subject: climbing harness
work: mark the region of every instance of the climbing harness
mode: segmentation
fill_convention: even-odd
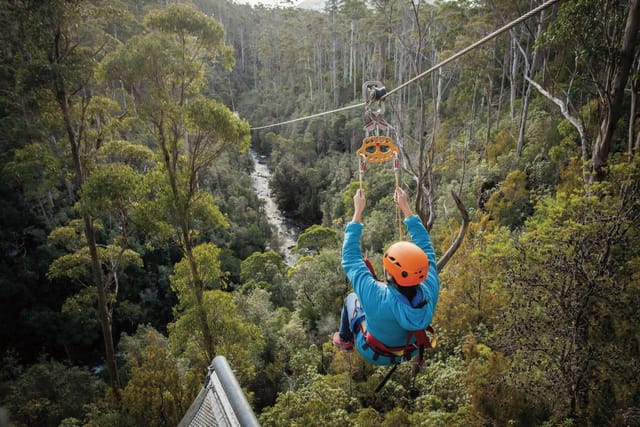
[[[418,350],[416,365],[419,369],[424,363],[424,350],[436,348],[437,342],[435,331],[431,325],[422,330],[408,332],[405,347],[391,348],[386,346],[378,340],[371,334],[366,332],[366,325],[362,326],[366,321],[361,322],[361,331],[366,340],[365,348],[371,348],[375,353],[374,360],[381,356],[390,358],[393,365],[389,370],[385,376],[376,387],[374,393],[380,391],[391,377],[400,363],[410,360],[414,351]],[[416,338],[415,342],[412,342],[412,337]]]
[[[364,100],[365,112],[365,117],[368,121],[364,126],[365,136],[362,143],[356,154],[359,161],[359,187],[363,190],[363,177],[366,170],[366,162],[379,163],[393,160],[393,165],[396,189],[400,184],[400,176],[399,159],[400,151],[395,144],[391,135],[394,129],[382,116],[385,110],[384,103],[384,98],[387,93],[385,86],[379,81],[368,81],[363,84],[362,92]],[[402,220],[400,210],[398,206],[397,211],[398,228],[400,240],[402,240]]]
[[[418,350],[417,359],[419,366],[422,366],[424,362],[424,348],[435,348],[436,340],[435,335],[435,331],[431,325],[422,330],[412,331],[408,331],[405,345],[400,347],[389,347],[378,340],[367,330],[365,318],[360,325],[360,331],[365,339],[364,350],[371,348],[375,353],[373,359],[376,360],[381,357],[385,357],[389,358],[392,364],[395,364],[410,360],[416,350]]]

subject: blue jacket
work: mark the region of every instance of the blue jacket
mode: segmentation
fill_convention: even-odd
[[[404,220],[412,241],[425,252],[429,260],[429,269],[427,277],[420,285],[415,298],[411,302],[394,287],[375,280],[364,261],[360,247],[360,240],[363,227],[363,223],[351,222],[346,227],[342,253],[342,266],[364,311],[367,331],[388,347],[403,347],[406,343],[408,331],[424,329],[431,323],[438,299],[439,289],[439,280],[437,272],[435,252],[432,245],[429,234],[417,215],[412,215]],[[369,363],[380,365],[389,365],[396,362],[387,357],[379,357],[374,360],[375,352],[365,344],[364,334],[354,331],[356,348]],[[422,307],[416,308],[424,299],[426,303]]]

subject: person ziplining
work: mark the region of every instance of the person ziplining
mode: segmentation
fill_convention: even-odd
[[[383,256],[384,282],[376,280],[362,256],[360,243],[363,227],[363,214],[366,203],[365,191],[359,188],[354,197],[354,216],[346,228],[342,252],[342,266],[353,288],[353,292],[345,298],[341,313],[340,328],[333,336],[332,343],[342,351],[350,352],[355,347],[365,360],[375,365],[394,365],[410,359],[417,354],[421,364],[423,349],[431,347],[431,339],[427,333],[433,331],[430,327],[438,300],[439,284],[435,253],[429,234],[418,216],[414,214],[408,204],[407,195],[400,187],[395,187],[394,200],[404,216],[404,222],[412,241],[399,241],[390,246]]]
[[[362,146],[357,152],[360,163],[360,186],[354,197],[354,215],[345,232],[342,255],[342,266],[354,290],[344,300],[340,320],[340,329],[332,337],[333,344],[341,350],[351,352],[355,346],[364,359],[376,365],[396,365],[418,354],[418,363],[422,364],[423,351],[433,344],[427,332],[434,333],[431,324],[438,299],[439,285],[435,253],[429,234],[418,216],[413,214],[404,191],[400,186],[398,160],[399,151],[389,134],[392,128],[382,117],[384,110],[383,97],[387,90],[379,81],[364,83],[365,112],[368,122],[365,126],[365,136]],[[374,162],[385,162],[394,159],[395,183],[394,200],[398,208],[399,241],[390,246],[383,256],[384,281],[379,281],[371,265],[362,254],[360,243],[363,227],[363,214],[366,203],[363,176],[367,160]],[[401,213],[412,241],[402,241]]]

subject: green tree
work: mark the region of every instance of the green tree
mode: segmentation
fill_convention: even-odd
[[[213,344],[218,354],[225,355],[242,385],[248,383],[255,378],[264,341],[257,326],[247,322],[240,316],[232,294],[217,290],[208,290],[203,293],[203,302],[202,307],[206,312],[206,319],[210,322],[207,327],[212,331],[216,331]],[[169,338],[172,349],[180,359],[185,361],[190,370],[191,381],[199,383],[211,361],[206,347],[207,343],[200,324],[202,318],[197,307],[189,303],[186,307],[179,307],[175,322],[169,324]]]
[[[31,366],[13,383],[11,391],[4,401],[11,420],[19,425],[59,426],[62,421],[67,418],[84,419],[87,411],[86,405],[94,401],[103,394],[105,385],[88,371],[79,367],[69,366],[53,361],[42,361]]]
[[[310,188],[310,184],[307,179],[303,170],[293,163],[293,159],[286,155],[273,170],[270,182],[270,186],[273,190],[278,207],[281,211],[286,212],[292,217],[302,219],[303,215],[299,208],[306,196],[306,191]],[[305,218],[305,220],[314,221],[310,218]]]
[[[271,301],[277,306],[293,308],[292,303],[293,299],[292,290],[286,286],[285,276],[286,270],[286,266],[281,255],[274,251],[268,251],[266,252],[256,252],[241,262],[241,273],[240,277],[243,283],[243,291],[257,287],[263,287],[269,291],[271,296]]]
[[[624,106],[627,83],[634,73],[633,66],[640,52],[637,35],[640,27],[640,2],[633,0],[624,7],[617,7],[615,2],[608,0],[589,0],[562,5],[555,20],[542,40],[544,46],[552,46],[557,53],[557,60],[549,65],[554,69],[562,69],[569,64],[562,76],[562,81],[554,82],[554,86],[561,86],[564,94],[560,96],[554,95],[554,90],[545,89],[540,83],[530,80],[537,90],[559,107],[563,116],[578,130],[581,148],[585,182],[590,183],[597,179],[603,179],[610,154],[622,151],[633,143],[621,144],[619,125],[625,114]],[[587,78],[582,79],[577,88],[572,85],[581,70],[586,70]],[[597,111],[599,126],[593,126],[589,120],[589,114]],[[596,11],[606,11],[599,20]],[[566,76],[566,70],[572,70],[572,76]],[[592,98],[596,98],[595,108],[589,105],[593,103]],[[635,117],[627,117],[628,121],[635,122]],[[584,97],[587,92],[593,96]]]
[[[458,250],[457,255],[465,262],[448,264],[446,269],[438,274],[442,284],[436,313],[434,319],[438,326],[446,330],[460,338],[470,332],[474,332],[481,328],[493,329],[499,313],[504,310],[503,306],[507,304],[503,290],[496,278],[502,274],[495,265],[496,247],[502,250],[511,243],[511,234],[507,228],[496,228],[486,215],[469,226],[468,236]],[[445,238],[444,245],[448,243]]]
[[[112,322],[114,305],[117,300],[120,283],[120,277],[127,268],[134,266],[142,267],[142,259],[139,253],[131,249],[133,229],[131,219],[141,195],[141,175],[129,166],[117,163],[97,164],[91,175],[84,181],[75,209],[84,217],[93,218],[93,229],[100,232],[106,243],[96,243],[95,254],[100,267],[102,282],[101,286],[106,298],[103,306],[97,290],[91,286],[92,250],[86,238],[86,226],[82,226],[79,221],[74,221],[65,226],[54,229],[49,236],[49,242],[68,252],[53,261],[47,274],[50,279],[67,278],[92,291],[82,293],[88,300],[80,295],[69,298],[62,311],[68,316],[79,319],[89,313],[95,313],[92,302],[98,300],[98,310],[107,310],[110,330]],[[105,229],[101,224],[109,224],[111,228]],[[77,302],[89,302],[87,307]]]
[[[282,276],[285,271],[286,267],[281,255],[274,251],[268,251],[266,252],[255,252],[246,259],[242,261],[241,268],[241,280],[246,281],[251,280],[267,282],[273,284],[277,284],[282,280]]]
[[[298,238],[298,240],[294,250],[298,252],[303,251],[308,251],[317,254],[324,248],[330,249],[338,246],[339,244],[336,231],[330,228],[318,225],[313,225],[306,229]]]
[[[294,288],[296,293],[295,306],[309,333],[316,334],[315,343],[319,344],[337,328],[336,319],[342,303],[343,298],[349,288],[340,264],[340,257],[336,251],[325,249],[318,255],[314,257],[307,256],[299,259],[290,270],[288,279]]]
[[[335,426],[346,425],[350,423],[349,409],[358,405],[347,393],[344,389],[337,387],[331,377],[311,374],[310,381],[304,386],[296,390],[286,392],[279,395],[276,403],[273,407],[265,409],[260,418],[261,425],[268,426],[291,425],[292,423],[300,425],[312,425]]]
[[[115,104],[105,102],[98,96],[93,76],[95,65],[112,46],[113,39],[107,32],[108,23],[101,14],[103,10],[100,3],[85,4],[53,1],[44,3],[13,4],[21,19],[20,33],[13,36],[27,39],[23,52],[24,63],[20,67],[19,92],[32,102],[35,113],[29,120],[49,130],[51,145],[68,168],[63,175],[71,205],[79,200],[79,193],[87,178],[91,175],[96,152],[104,140],[108,140],[121,113]],[[116,394],[120,385],[115,357],[111,317],[109,311],[109,280],[102,271],[103,259],[99,249],[96,220],[90,213],[85,211],[81,215],[87,254],[90,263],[91,283],[96,289],[99,315],[110,382]]]
[[[229,69],[233,63],[232,48],[224,44],[224,32],[220,23],[187,5],[175,4],[164,9],[153,11],[144,18],[146,30],[142,35],[134,37],[103,61],[101,72],[102,78],[112,82],[122,81],[131,89],[141,120],[149,125],[154,143],[158,148],[162,167],[155,181],[160,192],[154,213],[166,212],[164,216],[153,218],[155,222],[159,219],[176,230],[174,235],[188,265],[191,278],[188,282],[199,316],[207,361],[215,355],[214,339],[203,303],[203,294],[206,288],[205,273],[200,271],[194,252],[202,224],[214,226],[225,222],[209,193],[200,188],[203,178],[221,153],[231,149],[245,150],[249,144],[248,124],[238,118],[223,104],[202,96],[208,63],[220,60],[222,65]]]
[[[12,160],[6,164],[4,171],[10,182],[15,180],[22,187],[22,196],[26,204],[36,217],[40,217],[49,230],[60,224],[63,219],[56,205],[62,197],[56,184],[62,180],[60,171],[63,167],[60,159],[56,158],[50,146],[43,143],[34,142],[14,151]]]
[[[638,295],[636,282],[639,235],[637,229],[639,177],[637,163],[620,162],[611,165],[608,172],[613,180],[591,185],[589,194],[579,191],[569,194],[561,193],[541,201],[522,235],[515,244],[516,251],[509,249],[499,258],[504,269],[504,287],[508,290],[510,303],[499,332],[500,349],[511,354],[514,372],[534,397],[545,400],[550,394],[559,397],[546,403],[552,410],[554,421],[567,417],[584,424],[590,417],[591,409],[606,393],[597,385],[606,378],[624,385],[626,391],[637,390],[638,383],[629,367],[629,358],[638,353],[634,343],[629,349],[627,320],[638,316],[632,308]],[[615,395],[608,409],[609,414],[630,404],[624,393]],[[614,348],[625,348],[621,354]]]
[[[184,388],[175,358],[171,355],[167,341],[162,335],[153,329],[140,327],[134,336],[123,336],[120,347],[124,353],[130,373],[130,378],[123,390],[122,399],[123,412],[129,424],[135,425],[174,426],[179,423],[191,403],[190,398],[197,390],[189,391]]]
[[[222,247],[229,249],[223,253],[223,270],[232,272],[230,280],[235,283],[240,283],[241,267],[241,261],[247,258],[256,252],[262,252],[266,251],[273,236],[273,231],[261,202],[254,190],[251,173],[254,162],[248,153],[241,154],[234,151],[228,151],[221,154],[212,170],[211,176],[207,177],[205,184],[214,195],[216,203],[227,219],[230,227],[218,227],[210,231],[204,238],[209,238],[216,241]]]
[[[522,225],[526,219],[533,211],[529,197],[529,193],[526,187],[526,174],[518,169],[509,173],[501,184],[500,189],[492,194],[486,204],[486,206],[493,218],[500,224],[508,227],[514,229]]]
[[[451,413],[456,413],[462,410],[466,407],[468,400],[467,390],[463,381],[466,370],[463,361],[457,357],[451,357],[442,361],[436,360],[427,360],[428,365],[424,372],[416,376],[415,383],[415,387],[420,389],[418,398],[416,399],[415,406],[421,409],[414,413],[414,417],[418,418],[421,412],[428,415],[430,412]]]

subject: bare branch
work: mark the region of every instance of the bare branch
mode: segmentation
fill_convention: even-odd
[[[585,182],[590,172],[586,168],[586,164],[590,157],[590,144],[586,129],[581,119],[571,114],[569,110],[569,103],[561,100],[545,89],[537,82],[525,75],[525,79],[534,87],[538,90],[538,92],[557,105],[560,109],[562,116],[573,125],[579,134],[582,152],[582,159],[585,164],[583,171]]]
[[[451,245],[443,255],[437,262],[437,269],[440,273],[450,259],[455,253],[460,246],[466,234],[470,220],[469,219],[469,215],[465,207],[457,193],[451,189],[451,194],[454,200],[462,218],[462,224],[456,238]]]

